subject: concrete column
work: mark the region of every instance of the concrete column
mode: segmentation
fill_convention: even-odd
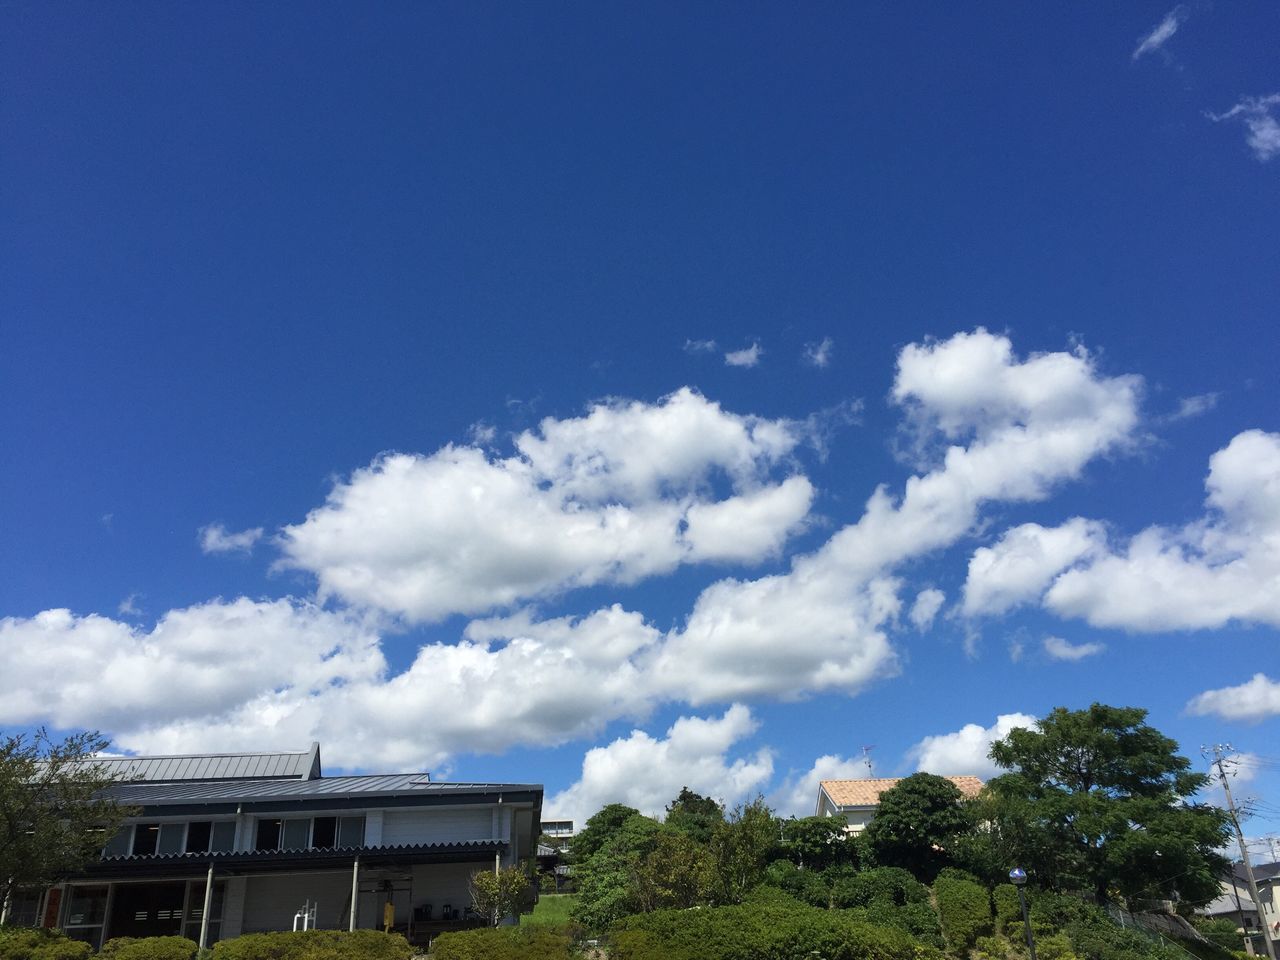
[[[355,931],[357,922],[359,869],[360,862],[358,857],[356,857],[353,864],[351,891],[351,900],[349,918],[349,931]]]
[[[198,947],[202,951],[206,949],[208,944],[208,934],[210,919],[210,914],[213,897],[214,881],[214,865],[210,863],[207,873]]]

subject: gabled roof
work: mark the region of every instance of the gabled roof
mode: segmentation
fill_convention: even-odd
[[[338,801],[351,798],[371,798],[406,797],[435,798],[440,802],[447,802],[447,798],[480,795],[512,795],[536,793],[540,799],[543,789],[541,784],[476,783],[428,781],[423,773],[323,777],[309,780],[240,780],[167,783],[129,782],[109,788],[110,795],[121,803],[146,807],[169,805],[295,801]]]
[[[874,807],[879,805],[881,795],[901,782],[902,778],[869,778],[865,779],[835,780],[824,780],[820,782],[820,790],[825,793],[832,803],[839,808],[856,807]],[[945,778],[954,784],[965,797],[976,797],[984,785],[981,779],[975,776],[950,776]]]
[[[164,783],[269,780],[305,781],[321,778],[319,743],[313,743],[307,751],[296,752],[242,753],[220,753],[216,754],[94,758],[91,762],[113,778],[128,782],[155,784]]]

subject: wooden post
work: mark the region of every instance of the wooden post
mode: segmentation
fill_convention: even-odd
[[[213,895],[214,871],[214,865],[210,863],[207,873],[203,904],[198,948],[201,952],[208,947],[208,933]]]

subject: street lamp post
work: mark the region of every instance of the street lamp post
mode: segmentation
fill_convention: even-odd
[[[1034,941],[1024,889],[1027,877],[1026,871],[1019,867],[1015,867],[1008,875],[1010,880],[1017,889],[1024,923],[1025,934],[1031,960],[1037,960],[1036,955]]]

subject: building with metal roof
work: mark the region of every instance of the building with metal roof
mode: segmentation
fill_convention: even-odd
[[[97,946],[116,936],[185,935],[203,946],[244,933],[307,927],[396,929],[421,944],[438,932],[484,922],[470,914],[469,882],[473,872],[517,865],[536,857],[543,793],[541,783],[441,783],[422,773],[323,777],[318,743],[305,752],[114,758],[96,759],[117,782],[106,793],[134,811],[120,832],[106,843],[101,858],[53,889],[24,891],[6,907],[5,922],[58,927]]]

